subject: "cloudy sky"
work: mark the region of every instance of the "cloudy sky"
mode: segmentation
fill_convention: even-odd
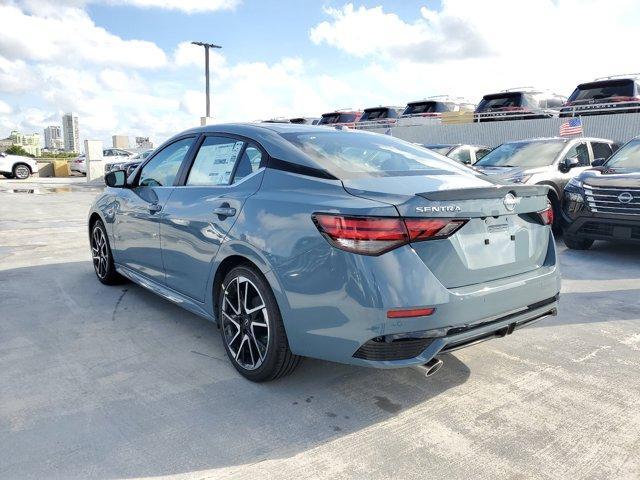
[[[195,124],[204,113],[203,51],[189,44],[191,40],[211,41],[225,47],[213,56],[213,116],[219,121],[248,121],[279,116],[316,116],[333,108],[364,107],[382,104],[404,105],[408,101],[439,94],[462,96],[477,102],[483,94],[515,86],[537,86],[568,95],[577,83],[608,74],[640,72],[640,65],[634,54],[640,17],[640,3],[636,0],[398,0],[357,2],[305,0],[0,0],[0,137],[4,138],[12,129],[41,133],[45,125],[60,124],[61,113],[74,110],[80,117],[81,138],[110,139],[111,134],[149,135],[157,142]]]

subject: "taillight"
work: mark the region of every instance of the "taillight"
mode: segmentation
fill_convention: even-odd
[[[413,218],[403,219],[399,217],[371,217],[349,216],[330,214],[314,214],[312,218],[318,229],[334,247],[351,252],[366,255],[378,255],[403,245],[413,242],[445,238],[451,236],[468,221],[464,219],[421,219]]]
[[[540,219],[544,225],[552,225],[554,221],[554,212],[552,207],[550,203],[545,210],[538,212],[538,215]]]

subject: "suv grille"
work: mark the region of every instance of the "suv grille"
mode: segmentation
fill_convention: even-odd
[[[627,188],[611,187],[605,188],[592,186],[585,184],[584,186],[587,202],[589,207],[592,212],[601,213],[629,215],[635,215],[640,216],[640,188],[635,188],[631,189]]]

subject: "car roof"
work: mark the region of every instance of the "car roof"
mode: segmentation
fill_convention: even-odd
[[[188,135],[207,134],[222,134],[235,135],[249,138],[263,147],[270,156],[279,159],[286,159],[286,161],[317,169],[324,168],[315,161],[305,154],[292,143],[284,138],[281,134],[294,133],[320,133],[337,134],[344,131],[331,126],[322,126],[305,124],[277,123],[228,123],[226,124],[217,124],[197,127],[181,132],[168,140],[155,150],[160,151],[164,146]],[[379,135],[374,133],[352,130],[346,130],[354,135]]]

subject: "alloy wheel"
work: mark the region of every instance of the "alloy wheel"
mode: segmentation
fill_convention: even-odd
[[[105,279],[107,274],[109,257],[108,254],[108,245],[103,230],[96,226],[93,230],[91,241],[91,247],[94,267],[97,275],[101,279]]]
[[[18,165],[15,169],[14,175],[15,173],[16,178],[20,179],[24,179],[28,178],[30,173],[29,168],[23,165]]]
[[[259,290],[253,282],[244,276],[236,276],[228,285],[224,286],[221,323],[224,338],[229,351],[237,364],[247,370],[254,370],[260,367],[264,361],[269,347],[270,335],[268,313],[265,302]]]

